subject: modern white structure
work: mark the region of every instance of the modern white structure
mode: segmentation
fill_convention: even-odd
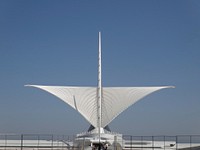
[[[110,122],[114,119],[121,113],[129,107],[141,99],[150,94],[156,91],[163,89],[169,88],[173,88],[173,86],[169,86],[147,87],[103,87],[102,85],[101,56],[101,34],[99,31],[99,56],[98,61],[99,59],[98,70],[98,85],[95,87],[90,87],[68,86],[55,86],[33,85],[25,85],[28,86],[35,87],[46,91],[54,95],[72,107],[84,117],[91,125],[87,133],[79,134],[77,136],[77,141],[83,139],[88,139],[89,144],[92,143],[101,143],[105,142],[112,144],[115,138],[121,139],[123,143],[122,135],[113,133],[110,130],[108,126]]]

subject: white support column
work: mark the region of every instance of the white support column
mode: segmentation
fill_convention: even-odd
[[[102,105],[101,107],[102,103],[102,79],[101,64],[101,32],[99,32],[99,50],[98,65],[98,83],[97,98],[97,110],[98,108],[97,112],[98,116],[97,115],[98,119],[98,123],[97,121],[98,126],[99,140],[100,143],[101,126],[102,116],[102,111],[101,113],[102,109]]]

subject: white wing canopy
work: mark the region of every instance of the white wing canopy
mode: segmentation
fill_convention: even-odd
[[[104,127],[107,125],[122,112],[128,108],[130,106],[142,98],[148,95],[149,94],[161,89],[167,88],[171,88],[171,86],[165,86],[161,87],[104,87],[102,92],[103,92],[101,116],[101,126]],[[85,119],[95,127],[98,127],[97,96],[97,87],[83,87],[61,86],[52,86],[30,85],[26,85],[38,88],[39,88],[48,92],[54,95],[59,98],[79,112]]]

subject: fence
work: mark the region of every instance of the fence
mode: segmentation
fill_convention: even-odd
[[[88,149],[92,149],[90,145],[86,145],[87,141],[86,143],[83,138],[82,144],[77,145],[73,144],[75,143],[75,136],[59,135],[45,135],[27,134],[23,134],[21,135],[0,135],[0,150],[70,150],[68,149],[74,150],[83,149],[81,150]],[[161,149],[166,150],[200,150],[200,135],[190,135],[168,136],[135,136],[125,135],[121,141],[117,139],[114,140],[112,145],[107,149],[118,150],[122,150],[120,149],[129,150],[157,150]]]
[[[72,145],[69,145],[73,143],[74,136],[58,135],[44,135],[28,134],[24,134],[18,135],[10,134],[8,135],[0,135],[0,150],[37,150],[41,149],[50,150],[50,149],[55,150],[65,150],[70,148],[74,148],[73,147]]]

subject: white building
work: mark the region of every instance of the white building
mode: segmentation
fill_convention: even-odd
[[[98,85],[95,87],[90,87],[68,86],[54,86],[32,85],[25,85],[28,86],[35,87],[46,91],[54,95],[69,105],[82,115],[91,125],[87,132],[81,134],[77,134],[77,143],[80,143],[81,140],[88,141],[88,147],[92,144],[104,143],[108,143],[109,145],[113,145],[115,140],[122,141],[117,144],[122,145],[123,140],[122,135],[111,132],[108,126],[110,122],[114,119],[121,113],[129,107],[141,99],[150,94],[156,91],[167,88],[173,88],[173,86],[167,86],[145,87],[102,87],[101,60],[101,34],[99,31],[99,56],[98,61],[99,59],[98,70]]]

